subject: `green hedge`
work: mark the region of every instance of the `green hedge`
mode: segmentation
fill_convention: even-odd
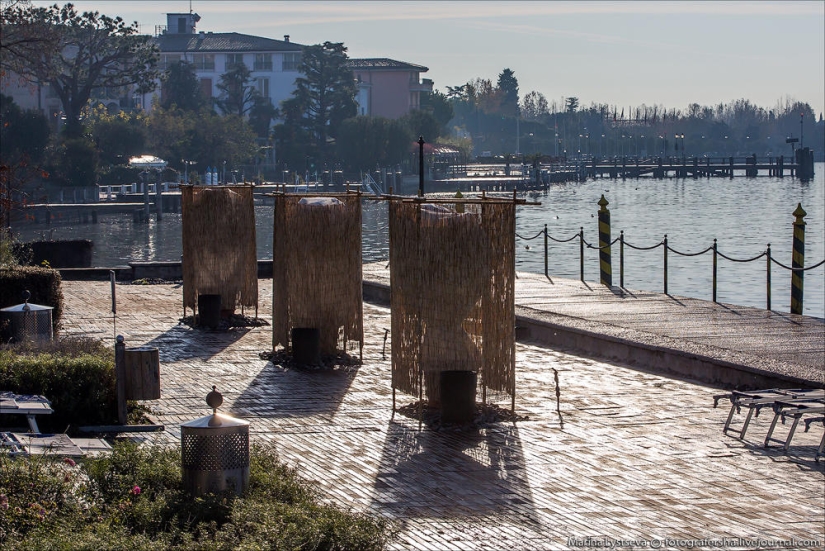
[[[7,268],[0,268],[0,309],[23,303],[23,293],[26,289],[31,292],[30,303],[53,307],[52,316],[52,326],[56,335],[63,312],[63,296],[61,286],[61,276],[57,270],[42,267],[28,266],[18,266]]]
[[[102,350],[87,352],[45,352],[31,351],[22,353],[16,346],[0,350],[0,390],[23,394],[43,395],[51,402],[53,414],[37,416],[38,425],[43,433],[62,432],[71,427],[70,432],[78,426],[113,424],[117,422],[114,352]],[[0,426],[25,426],[25,420],[20,416],[0,416]]]

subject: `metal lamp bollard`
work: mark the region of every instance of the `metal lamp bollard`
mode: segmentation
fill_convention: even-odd
[[[181,424],[181,449],[183,486],[191,494],[197,496],[209,493],[219,493],[230,489],[240,496],[248,487],[250,470],[249,449],[249,422],[216,412],[218,407],[224,402],[222,396],[214,386],[206,398],[207,404],[213,408],[213,414]]]
[[[12,339],[18,342],[28,340],[51,341],[53,337],[52,315],[53,307],[31,304],[27,300],[32,296],[28,290],[23,292],[24,303],[6,308],[0,309],[0,321],[8,321],[8,329],[3,336],[3,342]],[[0,326],[5,325],[1,322]]]

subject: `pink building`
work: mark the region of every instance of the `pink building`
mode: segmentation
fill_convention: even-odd
[[[420,79],[420,73],[428,71],[427,67],[385,58],[376,58],[360,59],[354,58],[348,60],[348,65],[352,70],[358,85],[358,94],[356,98],[358,103],[358,115],[375,116],[396,119],[412,111],[420,108],[420,93],[433,93],[433,82],[429,79]]]

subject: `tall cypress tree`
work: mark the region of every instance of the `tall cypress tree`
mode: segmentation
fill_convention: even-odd
[[[320,161],[327,161],[332,150],[331,146],[343,121],[357,114],[357,105],[355,99],[357,89],[352,71],[346,65],[348,57],[346,53],[347,49],[342,43],[325,42],[324,44],[305,47],[302,54],[302,59],[299,69],[302,76],[296,79],[296,87],[291,98],[283,102],[283,111],[285,118],[285,125],[294,125],[310,134],[314,151]]]

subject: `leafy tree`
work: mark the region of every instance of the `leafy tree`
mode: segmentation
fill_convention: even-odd
[[[78,137],[65,139],[57,148],[52,171],[56,180],[67,186],[91,186],[95,184],[98,164],[98,154],[94,143],[87,137]]]
[[[436,141],[441,133],[442,126],[436,118],[431,114],[421,110],[413,110],[408,113],[399,119],[413,139],[417,139],[418,136],[422,136],[428,142],[432,143]]]
[[[152,111],[148,119],[148,138],[147,147],[156,155],[168,161],[170,166],[180,170],[184,170],[183,160],[194,161],[200,172],[208,166],[221,165],[226,160],[228,169],[253,158],[257,150],[255,136],[249,125],[239,115],[230,115],[220,116],[206,109],[197,112],[174,109],[167,110],[157,106]]]
[[[33,111],[22,111],[14,102],[11,97],[0,94],[0,164],[9,165],[22,163],[27,164],[38,164],[43,160],[44,152],[49,142],[50,132],[48,121],[43,114]]]
[[[525,95],[522,102],[522,114],[526,120],[538,120],[549,113],[548,103],[544,95],[536,91],[532,91]]]
[[[193,66],[189,62],[180,61],[171,64],[168,70],[162,77],[162,91],[160,105],[165,109],[169,109],[173,106],[189,111],[197,111],[204,107],[206,102]]]
[[[565,100],[565,108],[568,113],[574,113],[578,110],[579,104],[579,97],[566,97]]]
[[[339,156],[348,168],[352,170],[368,170],[376,166],[388,166],[398,164],[404,161],[408,154],[413,137],[402,122],[381,117],[358,116],[343,121],[339,133],[339,138],[336,148]]]
[[[431,114],[439,125],[439,135],[443,135],[448,134],[446,130],[449,123],[452,119],[454,115],[454,111],[453,106],[448,97],[437,91],[430,94],[423,94],[421,98],[421,110]]]
[[[278,116],[278,110],[272,104],[270,99],[257,94],[254,98],[252,107],[249,112],[249,117],[248,121],[250,126],[257,136],[261,138],[268,138],[270,131],[271,120]]]
[[[357,90],[352,71],[346,65],[347,60],[346,49],[342,43],[325,42],[324,44],[304,47],[299,71],[303,76],[296,78],[296,87],[291,98],[282,103],[286,124],[296,127],[291,133],[300,135],[302,130],[310,137],[314,152],[324,160],[328,158],[330,150],[330,141],[337,137],[339,128],[344,120],[355,116],[357,112],[355,97]]]
[[[231,65],[228,71],[221,75],[217,87],[221,93],[214,103],[226,114],[235,114],[242,117],[248,113],[255,103],[255,98],[259,95],[252,83],[251,70],[244,63],[236,63]]]
[[[137,22],[127,26],[120,17],[113,18],[94,12],[78,13],[72,4],[67,4],[61,8],[56,5],[47,8],[24,5],[16,5],[4,11],[3,35],[8,24],[17,25],[34,34],[41,33],[54,38],[42,43],[30,42],[23,46],[2,48],[6,66],[30,82],[49,84],[62,103],[67,122],[66,135],[77,136],[81,134],[81,113],[96,89],[134,86],[139,93],[153,90],[157,72],[157,48],[149,35],[139,35]]]
[[[142,114],[130,114],[121,112],[115,115],[101,114],[90,123],[90,131],[99,152],[99,160],[104,165],[120,165],[128,163],[129,158],[145,153],[147,138],[146,119]]]
[[[519,90],[518,81],[512,70],[506,68],[498,75],[497,87],[501,94],[501,103],[500,110],[503,115],[514,117],[519,114]]]

